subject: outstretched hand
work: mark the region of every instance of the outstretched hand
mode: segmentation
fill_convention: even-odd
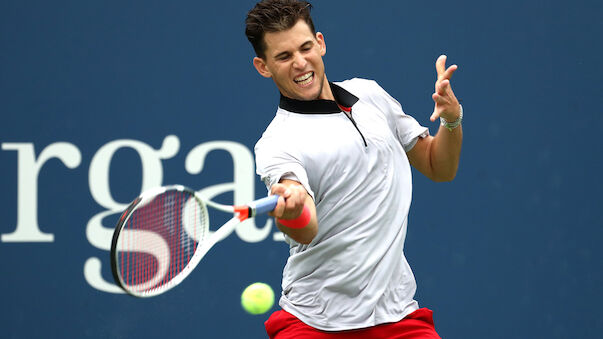
[[[435,83],[435,91],[432,95],[435,105],[434,110],[430,118],[431,121],[434,121],[440,117],[444,118],[446,121],[451,122],[457,120],[460,115],[460,105],[451,87],[450,80],[454,72],[458,69],[458,65],[452,65],[446,68],[446,55],[441,55],[437,60],[435,65],[437,74],[437,79]]]

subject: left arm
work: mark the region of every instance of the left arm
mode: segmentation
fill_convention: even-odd
[[[462,142],[462,126],[459,126],[451,130],[443,126],[440,127],[435,137],[431,136],[419,139],[414,147],[407,153],[410,163],[414,167],[427,177],[435,181],[452,181],[456,175],[458,167]],[[434,111],[430,118],[431,122],[441,117],[449,122],[453,122],[459,119],[461,111],[460,105],[452,90],[450,82],[452,75],[458,67],[454,64],[446,69],[445,64],[447,56],[443,55],[436,60],[436,69],[438,77],[435,84],[435,92],[432,96],[435,103]]]

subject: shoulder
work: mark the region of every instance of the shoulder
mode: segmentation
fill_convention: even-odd
[[[300,117],[285,110],[279,108],[275,116],[256,143],[254,149],[256,156],[273,154],[275,153],[293,150],[300,146],[296,144],[300,138],[291,137],[302,133],[302,128],[299,123]]]
[[[274,139],[279,139],[281,135],[282,127],[285,123],[286,119],[281,115],[277,114],[273,119],[262,134],[260,138],[256,143],[255,147],[256,153],[258,149],[262,149],[264,145],[271,144]]]
[[[378,83],[374,80],[359,78],[353,78],[351,79],[335,83],[338,85],[360,98],[378,94],[385,92]]]
[[[358,78],[354,78],[352,79],[336,83],[336,84],[340,86],[357,97],[362,101],[378,106],[382,109],[384,109],[393,103],[396,104],[396,100],[386,91],[379,85],[377,81],[368,79]]]
[[[374,80],[358,78],[354,78],[352,79],[336,83],[336,84],[342,87],[359,98],[361,101],[378,107],[382,110],[389,110],[393,107],[400,106],[399,102],[394,98]]]

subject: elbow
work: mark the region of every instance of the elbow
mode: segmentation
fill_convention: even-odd
[[[454,180],[456,176],[457,172],[456,168],[453,170],[441,173],[434,174],[430,179],[435,182],[450,182]]]
[[[435,179],[432,181],[439,182],[450,182],[454,180],[455,176],[451,176],[447,177],[443,177]]]
[[[310,244],[317,234],[317,227],[311,227],[311,225],[310,224],[307,228],[309,229],[302,229],[303,231],[296,235],[297,236],[293,239],[295,240],[299,243],[307,245]]]
[[[297,242],[301,244],[307,245],[311,243],[314,238],[315,234],[314,236],[310,236],[298,237],[297,239],[293,239]]]
[[[315,224],[310,224],[305,227],[299,229],[295,229],[286,227],[277,222],[277,225],[280,230],[292,239],[298,243],[307,245],[311,243],[316,236],[318,232],[318,226]]]

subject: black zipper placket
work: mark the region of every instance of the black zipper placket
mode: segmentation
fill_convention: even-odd
[[[360,135],[363,141],[365,147],[368,147],[366,140],[364,136],[360,130],[352,115],[352,110],[350,107],[349,111],[347,111],[344,109],[342,109],[343,112],[348,118],[352,123]]]

